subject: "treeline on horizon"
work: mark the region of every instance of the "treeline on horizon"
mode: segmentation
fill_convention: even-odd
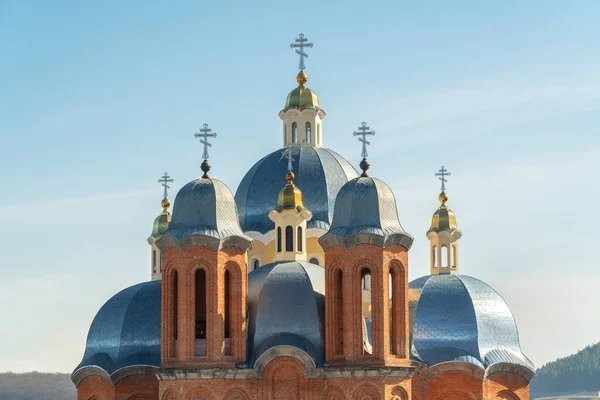
[[[76,389],[70,378],[70,374],[62,373],[43,373],[39,372],[17,373],[8,372],[6,373],[0,373],[0,399],[21,400],[76,400]]]
[[[530,388],[531,396],[536,395],[584,392],[595,392],[600,391],[600,343],[588,346],[582,350],[572,355],[558,359],[545,365],[537,370],[535,378],[532,380]]]

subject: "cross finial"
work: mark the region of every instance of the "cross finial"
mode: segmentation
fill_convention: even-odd
[[[157,181],[164,187],[164,198],[167,198],[168,196],[168,189],[170,189],[170,186],[167,184],[175,181],[169,176],[167,172],[163,173],[165,174]]]
[[[284,150],[280,159],[287,158],[288,160],[288,172],[292,172],[293,169],[292,164],[294,160],[291,152],[292,146],[293,145],[289,144],[288,145]]]
[[[446,171],[445,166],[441,166],[440,170],[434,174],[436,175],[434,176],[438,176],[440,181],[442,182],[441,189],[443,191],[445,191],[445,183],[447,183],[446,175],[447,176],[451,176],[451,174],[447,169]]]
[[[201,129],[199,129],[200,133],[195,133],[194,136],[196,138],[201,138],[200,141],[204,146],[203,157],[204,160],[207,160],[209,157],[208,151],[208,147],[212,147],[212,144],[208,142],[208,138],[211,137],[217,137],[217,133],[213,132],[212,131],[212,130],[208,128],[208,124],[205,123]]]
[[[304,52],[304,47],[311,48],[315,45],[312,43],[307,43],[308,39],[305,38],[303,33],[300,33],[298,38],[295,39],[295,42],[290,44],[290,48],[295,49],[295,53],[299,55],[299,70],[305,70],[304,58],[308,58],[308,54]]]
[[[354,137],[355,136],[363,136],[357,140],[363,143],[362,144],[362,151],[361,155],[365,160],[368,155],[367,150],[367,145],[370,145],[370,142],[365,138],[369,135],[373,136],[375,135],[375,131],[371,130],[370,129],[366,122],[362,122],[358,130],[353,132]]]

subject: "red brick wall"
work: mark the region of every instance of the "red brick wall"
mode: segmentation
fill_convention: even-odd
[[[102,376],[89,376],[80,383],[77,388],[77,400],[89,400],[93,398],[95,400],[113,400],[113,386],[111,380]]]
[[[159,387],[158,379],[153,375],[136,375],[124,378],[118,382],[114,388],[114,400],[151,400],[158,399]]]
[[[502,372],[496,372],[486,377],[483,391],[485,400],[501,399],[504,400],[529,400],[529,382],[523,377],[517,374]]]

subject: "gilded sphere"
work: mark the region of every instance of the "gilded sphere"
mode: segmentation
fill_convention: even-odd
[[[161,207],[166,210],[167,209],[170,207],[170,201],[165,196],[161,202]]]
[[[448,197],[445,191],[442,191],[439,196],[438,198],[440,202],[444,205],[448,200]]]
[[[302,70],[298,73],[296,79],[299,85],[303,85],[307,82],[308,78],[307,74]]]

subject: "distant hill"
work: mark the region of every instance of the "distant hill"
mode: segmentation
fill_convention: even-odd
[[[23,373],[18,374],[9,372],[7,373],[0,373],[0,400],[76,400],[76,390],[74,384],[71,382],[69,374],[59,373],[41,373],[37,372]]]
[[[564,393],[580,393],[584,392],[597,394],[600,390],[600,343],[589,346],[574,354],[549,363],[538,369],[536,375],[531,384],[531,394],[533,398],[537,398]]]

